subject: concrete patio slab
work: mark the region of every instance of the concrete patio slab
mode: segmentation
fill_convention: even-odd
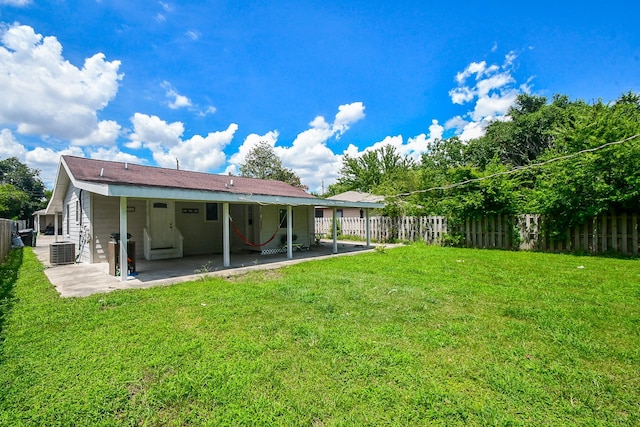
[[[231,255],[231,268],[222,267],[222,255],[191,256],[178,259],[160,260],[156,261],[136,260],[136,275],[128,277],[125,282],[119,277],[108,275],[108,263],[55,265],[50,264],[50,244],[55,242],[54,236],[39,235],[33,250],[45,267],[45,274],[62,297],[83,297],[98,293],[104,293],[119,289],[133,289],[174,284],[199,279],[206,275],[226,277],[245,273],[255,270],[274,269],[310,260],[357,254],[373,250],[373,246],[368,248],[361,242],[338,242],[338,254],[332,254],[333,241],[321,241],[320,245],[311,247],[309,251],[294,251],[292,260],[287,259],[286,254],[262,255],[258,253],[245,251]]]

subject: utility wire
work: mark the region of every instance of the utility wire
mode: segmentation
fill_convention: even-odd
[[[541,162],[518,167],[507,171],[503,171],[482,177],[467,180],[456,183],[419,190],[398,194],[393,197],[401,197],[419,193],[424,193],[437,190],[445,190],[462,186],[467,184],[481,181],[499,176],[506,175],[521,171],[543,166],[557,161],[569,159],[585,153],[598,151],[607,147],[624,143],[640,137],[640,133],[621,140],[607,143],[606,143],[597,147],[586,149],[570,154],[558,157]]]

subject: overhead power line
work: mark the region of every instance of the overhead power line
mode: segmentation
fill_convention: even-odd
[[[470,179],[456,183],[408,192],[398,194],[394,197],[399,197],[408,196],[413,194],[424,193],[437,190],[446,190],[476,182],[478,182],[499,176],[507,175],[522,171],[539,167],[558,161],[565,160],[575,157],[585,153],[594,152],[610,146],[617,145],[633,140],[640,137],[640,133],[621,140],[607,143],[596,147],[582,150],[577,152],[547,160],[543,162],[531,164],[514,168],[514,169],[499,172],[482,177]]]

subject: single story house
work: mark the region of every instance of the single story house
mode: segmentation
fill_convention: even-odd
[[[339,218],[346,217],[365,218],[365,212],[363,208],[356,206],[352,206],[352,204],[363,203],[384,203],[384,196],[379,196],[364,192],[354,191],[348,191],[327,198],[323,200],[338,201],[345,202],[345,205],[337,208],[336,213]],[[333,215],[334,206],[328,204],[324,204],[321,206],[317,206],[315,210],[315,218],[331,218]]]
[[[350,208],[363,209],[368,216],[369,210],[384,207],[380,202],[348,202],[337,200],[322,200],[297,187],[278,181],[212,174],[69,156],[61,156],[52,196],[44,214],[53,216],[56,240],[61,227],[62,239],[76,243],[76,262],[96,263],[108,261],[108,244],[112,239],[130,235],[135,244],[135,258],[151,260],[177,258],[190,255],[222,254],[224,267],[229,267],[232,252],[243,249],[287,252],[288,258],[292,258],[294,245],[309,246],[314,240],[314,208],[320,203],[332,209],[335,216],[338,209]],[[122,270],[127,272],[127,245],[119,245],[119,259],[124,260]],[[334,232],[334,254],[338,249]]]

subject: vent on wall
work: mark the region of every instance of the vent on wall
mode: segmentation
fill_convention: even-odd
[[[50,244],[50,264],[53,265],[70,264],[74,262],[75,258],[75,243],[69,242],[58,242]]]

